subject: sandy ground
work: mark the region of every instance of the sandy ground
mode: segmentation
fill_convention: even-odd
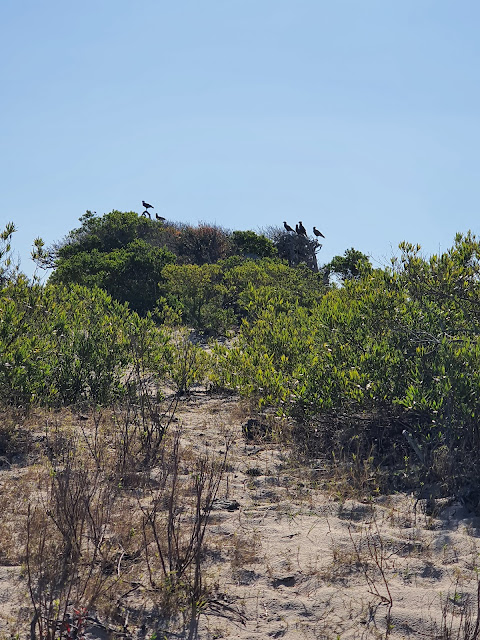
[[[292,466],[290,452],[285,447],[259,440],[248,442],[242,430],[248,416],[240,410],[237,399],[212,397],[198,393],[181,402],[177,415],[184,428],[184,439],[200,452],[207,450],[221,455],[225,450],[225,437],[231,437],[228,467],[212,516],[207,543],[206,564],[208,581],[215,589],[216,601],[200,618],[197,637],[201,639],[236,638],[243,640],[278,638],[332,639],[365,638],[467,638],[475,635],[455,634],[471,613],[475,625],[477,613],[478,563],[480,520],[464,506],[451,500],[438,501],[432,513],[427,514],[425,503],[407,495],[382,496],[368,502],[341,500],[332,490],[325,492],[323,479],[315,481],[314,470]],[[0,566],[0,638],[13,634],[12,622],[29,609],[25,576],[21,566]],[[6,463],[0,471],[0,482],[17,471]],[[101,637],[92,626],[86,633],[91,639]],[[132,631],[133,637],[152,637],[149,632]],[[182,635],[157,633],[156,638],[187,637]]]

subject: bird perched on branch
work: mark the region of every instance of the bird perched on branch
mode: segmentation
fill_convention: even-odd
[[[296,232],[300,235],[303,235],[307,237],[307,233],[305,228],[302,223],[300,220],[296,228]]]
[[[288,222],[283,221],[284,227],[287,232],[293,232],[294,230],[291,226],[286,223]]]
[[[146,213],[151,220],[151,216],[148,210],[150,208],[154,208],[153,205],[150,204],[142,200],[142,204],[144,208],[142,215],[145,216]]]
[[[325,237],[319,230],[318,231],[314,225],[313,230],[313,232],[315,236],[325,238]]]
[[[161,216],[159,216],[156,212],[155,216],[157,220],[162,221],[162,222],[166,220],[166,218]]]

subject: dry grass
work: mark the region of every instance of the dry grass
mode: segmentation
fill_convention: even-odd
[[[28,456],[9,460],[0,471],[0,569],[11,570],[18,598],[2,611],[4,632],[53,640],[66,633],[65,620],[88,628],[93,639],[106,633],[131,639],[138,634],[194,638],[202,620],[200,638],[337,638],[401,638],[418,634],[432,640],[474,640],[477,618],[478,528],[474,521],[463,533],[440,529],[439,513],[451,503],[436,500],[436,511],[428,513],[406,496],[377,496],[369,458],[333,464],[329,476],[321,460],[305,465],[289,453],[288,446],[261,432],[251,439],[242,427],[253,417],[249,406],[227,398],[215,398],[187,396],[174,414],[156,404],[97,412],[86,416],[62,410],[21,417],[22,436],[28,444]],[[427,619],[405,618],[404,599],[413,591],[428,595]],[[12,416],[5,437],[17,442]],[[263,425],[277,425],[273,416],[255,417]],[[75,612],[89,610],[83,623]],[[216,496],[221,506],[210,511]]]
[[[96,412],[91,416],[77,416],[67,411],[42,413],[35,418],[43,422],[42,429],[32,418],[27,429],[24,420],[18,430],[28,434],[35,447],[29,446],[32,465],[13,469],[8,458],[0,482],[0,550],[1,566],[22,564],[30,601],[30,613],[14,632],[23,632],[30,626],[30,636],[53,640],[64,633],[76,610],[86,610],[107,628],[120,628],[128,617],[131,625],[140,627],[152,618],[190,625],[196,622],[207,601],[209,586],[204,580],[203,557],[209,513],[225,468],[228,443],[223,457],[206,453],[199,456],[183,443],[181,428],[170,429],[175,409],[171,403],[165,407],[127,407],[108,412]],[[9,453],[19,438],[14,426],[15,416],[11,415],[2,431],[4,451]]]

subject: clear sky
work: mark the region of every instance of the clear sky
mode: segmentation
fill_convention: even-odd
[[[401,240],[419,242],[427,254],[450,248],[456,231],[476,230],[480,197],[480,3],[476,0],[112,0],[59,1],[55,0],[2,0],[0,8],[0,51],[2,62],[0,224],[13,220],[18,229],[14,242],[25,272],[32,273],[29,251],[34,238],[41,235],[47,244],[62,239],[88,208],[102,214],[115,209],[141,211],[142,198],[153,204],[159,214],[177,222],[212,222],[230,229],[254,229],[302,220],[309,232],[314,224],[327,236],[318,260],[323,264],[352,246],[372,256],[374,264],[386,264]]]

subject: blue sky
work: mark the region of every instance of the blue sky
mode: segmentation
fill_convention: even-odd
[[[230,229],[254,229],[301,220],[309,231],[314,224],[327,236],[318,260],[324,263],[352,246],[372,256],[374,264],[386,264],[401,240],[419,242],[427,255],[451,247],[456,231],[476,230],[480,197],[480,38],[480,3],[468,0],[172,0],[86,0],[79,2],[24,0],[3,0],[0,9],[0,51],[2,60],[0,224],[13,220],[18,229],[13,243],[27,274],[34,270],[28,255],[34,238],[41,235],[47,244],[61,240],[88,208],[102,214],[113,209],[141,211],[141,199],[151,202],[159,214],[177,222],[212,222]]]

